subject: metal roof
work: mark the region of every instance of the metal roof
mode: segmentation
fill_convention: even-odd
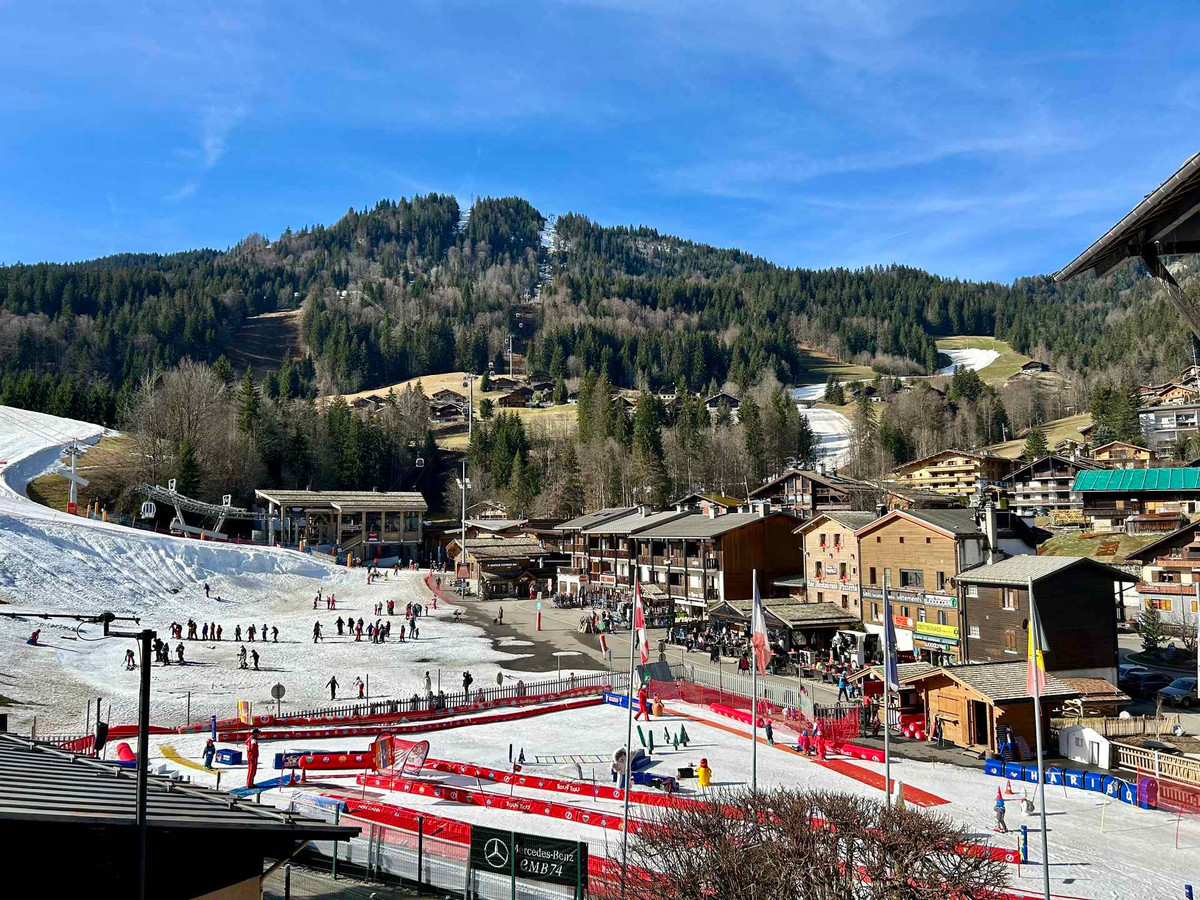
[[[1078,472],[1071,490],[1077,492],[1126,491],[1130,492],[1145,491],[1176,491],[1183,490],[1200,491],[1200,468],[1171,468],[1123,469],[1084,471]]]
[[[663,524],[692,513],[688,511],[672,510],[642,514],[637,508],[626,515],[583,529],[586,533],[622,535],[629,535],[640,532],[657,525]]]
[[[1099,277],[1130,257],[1140,257],[1146,251],[1153,257],[1200,252],[1200,241],[1196,238],[1200,225],[1197,214],[1200,203],[1200,152],[1190,158],[1171,176],[1140,202],[1125,216],[1054,276],[1055,281],[1064,282],[1088,270],[1094,270]]]
[[[796,603],[791,600],[763,600],[765,610],[773,614],[782,622],[791,627],[840,627],[857,623],[861,620],[833,602]],[[748,618],[752,610],[753,600],[733,600],[725,602],[731,607]]]
[[[855,531],[864,527],[879,518],[874,512],[826,510],[797,527],[793,533],[806,533],[812,530],[823,519],[829,520]]]
[[[940,674],[944,674],[995,703],[1033,699],[1026,689],[1027,663],[1024,659],[1008,662],[982,663],[943,667],[921,674],[907,676],[905,680],[910,683],[923,681]],[[1045,689],[1041,693],[1041,698],[1077,697],[1081,692],[1052,674],[1047,672]]]
[[[701,539],[713,538],[736,529],[773,516],[787,515],[783,513],[774,513],[764,516],[757,513],[727,513],[722,515],[711,517],[703,513],[691,512],[664,524],[653,527],[638,533],[638,538],[686,539],[690,538]]]
[[[974,510],[967,508],[962,509],[927,509],[895,510],[862,526],[860,531],[874,528],[878,524],[896,518],[906,518],[927,524],[942,531],[957,536],[983,535],[983,531],[976,519],[976,514]]]
[[[561,530],[583,530],[592,526],[627,514],[635,510],[635,507],[618,507],[601,509],[564,522],[557,527]]]
[[[481,530],[490,531],[502,531],[518,527],[527,524],[528,520],[523,518],[517,519],[467,519],[465,523],[467,527],[473,527]]]
[[[113,762],[97,760],[7,734],[0,734],[0,820],[126,826],[135,824],[136,771]],[[297,839],[346,839],[360,832],[357,827],[338,826],[239,799],[228,794],[151,775],[147,787],[147,818],[150,828],[230,829],[273,834]]]
[[[976,567],[960,574],[956,579],[959,583],[1019,586],[1026,586],[1031,580],[1035,583],[1081,565],[1102,569],[1113,577],[1115,581],[1135,583],[1139,579],[1122,571],[1085,557],[1059,556],[1045,556],[1022,554],[991,564]]]
[[[258,489],[254,492],[256,497],[285,507],[296,506],[311,508],[386,509],[417,511],[426,512],[428,506],[422,494],[414,491],[396,492],[366,491],[327,491]]]

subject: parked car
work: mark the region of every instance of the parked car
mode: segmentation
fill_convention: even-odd
[[[1143,666],[1125,664],[1118,666],[1118,687],[1132,694],[1135,683],[1143,676],[1149,673],[1149,669]]]
[[[1159,691],[1172,683],[1176,678],[1168,673],[1151,671],[1144,674],[1134,680],[1132,686],[1132,692],[1144,698],[1153,698]]]
[[[1175,706],[1190,707],[1198,701],[1198,677],[1181,677],[1176,679],[1167,686],[1157,692],[1163,698],[1164,704]]]

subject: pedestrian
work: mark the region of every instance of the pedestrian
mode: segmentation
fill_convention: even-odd
[[[246,648],[243,644],[238,652],[239,669],[248,669],[247,660],[247,652]]]
[[[463,673],[463,686],[464,694],[469,694],[469,689],[474,679],[468,670]]]
[[[212,770],[216,748],[212,738],[208,738],[203,753],[203,760],[204,768],[208,770]]]
[[[337,681],[336,676],[332,676],[327,685],[329,687],[331,700],[336,700],[336,691],[339,685]]]
[[[261,641],[265,643],[267,639],[268,628],[267,623],[264,622],[260,633]]]
[[[313,630],[313,643],[317,643],[318,641],[322,640],[321,627],[320,622],[318,621],[314,623]]]
[[[216,637],[217,641],[221,641],[222,637],[222,633],[223,631],[222,626],[218,625],[216,627]]]
[[[278,643],[278,635],[279,631],[277,626],[272,626],[272,635],[273,643]]]
[[[766,719],[764,729],[767,742],[770,746],[774,746],[773,729],[770,719]]]
[[[204,588],[206,599],[210,597],[210,587],[208,583],[204,583]]]
[[[336,626],[338,635],[341,636],[343,635],[343,631],[344,621],[340,615],[335,621]]]
[[[994,809],[996,824],[996,831],[1000,833],[1007,833],[1008,831],[1005,821],[1006,808],[1004,799],[998,788]]]
[[[499,624],[503,625],[503,618],[504,614],[502,605],[498,609],[497,620]]]
[[[743,652],[737,664],[739,672],[744,673],[749,672],[750,666],[748,656],[745,652]]]
[[[208,623],[204,623],[202,629],[202,640],[207,641],[209,634],[209,628]]]
[[[259,669],[259,662],[260,656],[256,649],[251,651],[251,658],[253,662],[253,669],[258,672]]]
[[[425,691],[427,695],[432,694],[432,681],[431,676],[428,670],[425,673],[424,681],[425,683]]]
[[[184,665],[184,646],[182,642],[179,642],[176,648],[176,653],[179,665]]]
[[[838,677],[838,694],[837,701],[840,702],[845,698],[849,702],[848,690],[849,684],[843,671]]]

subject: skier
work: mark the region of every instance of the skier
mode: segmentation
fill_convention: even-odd
[[[313,630],[313,642],[316,643],[322,639],[321,630],[321,626],[319,621],[314,623]]]
[[[255,671],[259,671],[259,662],[260,656],[256,649],[251,652],[251,658],[253,662],[253,667]]]
[[[357,695],[359,699],[364,699],[365,684],[362,678],[356,676],[352,686],[357,689]]]
[[[216,638],[219,642],[222,638],[222,633],[223,631],[222,626],[218,625],[216,627]]]
[[[202,627],[202,640],[207,641],[209,634],[209,628],[208,623],[204,623]]]
[[[204,583],[204,588],[206,599],[210,597],[210,587],[208,583]]]
[[[235,626],[235,641],[240,643],[242,640],[242,630],[240,625]]]
[[[133,649],[127,649],[125,656],[125,664],[126,670],[133,670],[135,667],[135,659]]]
[[[765,735],[767,742],[770,746],[774,746],[773,730],[771,721],[768,718],[765,722]]]
[[[181,641],[177,646],[176,651],[177,659],[179,664],[182,665],[184,664],[184,646]]]
[[[996,830],[999,834],[1008,832],[1005,822],[1005,815],[1006,811],[1005,802],[998,789],[996,800],[994,806],[994,810],[996,821]]]
[[[330,691],[331,700],[336,700],[336,690],[339,685],[336,679],[336,676],[332,676],[327,685],[329,687]]]
[[[212,770],[213,762],[216,750],[213,740],[209,738],[206,743],[203,753],[204,769]]]
[[[239,669],[244,669],[248,668],[246,658],[247,660],[247,652],[245,646],[243,644],[239,651],[238,657],[239,665]]]
[[[335,621],[338,637],[343,635],[344,620],[340,615]]]
[[[432,682],[430,673],[427,669],[424,680],[425,682],[425,691],[427,695],[432,694]]]
[[[252,624],[247,628],[247,633],[249,642],[255,642],[256,627]]]

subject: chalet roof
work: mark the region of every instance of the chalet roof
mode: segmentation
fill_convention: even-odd
[[[546,555],[547,551],[538,541],[524,537],[514,537],[510,538],[468,538],[466,542],[467,552],[477,560],[509,560]],[[451,545],[457,545],[459,541],[452,541]]]
[[[633,511],[636,507],[618,507],[601,509],[575,518],[562,523],[558,526],[560,530],[583,530],[598,524],[627,514]]]
[[[1088,677],[1063,677],[1059,679],[1077,690],[1084,703],[1125,703],[1130,701],[1131,697],[1105,679]]]
[[[830,510],[821,513],[794,529],[793,534],[805,534],[827,521],[831,521],[856,531],[871,523],[878,517],[873,512]]]
[[[844,627],[858,623],[859,619],[833,602],[802,603],[777,600],[764,600],[764,610],[772,613],[782,622],[792,628]],[[747,617],[751,614],[753,601],[748,599],[727,601],[730,606]]]
[[[1200,152],[1191,157],[1171,176],[1143,199],[1125,216],[1054,276],[1054,281],[1063,282],[1091,269],[1100,277],[1126,259],[1147,254],[1152,260],[1159,255],[1177,255],[1196,252],[1200,247],[1194,237],[1197,207],[1200,202]]]
[[[901,472],[918,468],[941,457],[952,456],[958,456],[970,458],[982,461],[998,461],[1006,463],[1012,463],[1008,459],[990,454],[954,449],[946,449],[919,459],[908,462],[895,468],[893,472]]]
[[[1035,468],[1048,460],[1054,460],[1079,469],[1093,469],[1100,468],[1090,461],[1062,456],[1058,454],[1047,454],[1033,460],[1021,468],[1014,471],[1008,477],[1015,480],[1024,473]]]
[[[711,517],[703,513],[691,512],[673,520],[638,533],[640,538],[652,539],[656,538],[677,539],[705,539],[712,538],[737,529],[774,516],[785,516],[790,519],[796,518],[785,513],[772,513],[765,516],[755,513],[732,513]]]
[[[489,519],[467,519],[465,524],[469,527],[471,527],[486,531],[495,532],[503,531],[518,527],[526,524],[528,520],[524,518],[515,519],[507,518],[502,519],[498,518],[493,518]]]
[[[135,818],[136,772],[111,761],[98,760],[0,732],[0,820],[34,821],[133,827]],[[238,799],[229,794],[152,775],[147,779],[147,820],[150,828],[207,829],[227,829],[234,840],[236,832],[266,834],[295,839],[346,839],[360,832],[357,827],[340,826]]]
[[[1195,540],[1197,532],[1200,528],[1200,518],[1195,522],[1189,523],[1174,531],[1126,555],[1126,560],[1135,560],[1145,563],[1149,563],[1182,538],[1186,538],[1185,545]]]
[[[598,534],[629,535],[636,533],[640,533],[656,525],[663,524],[692,513],[672,509],[667,511],[642,513],[638,508],[634,508],[625,515],[582,529],[587,534]]]
[[[936,676],[945,675],[994,703],[1000,703],[1032,699],[1026,689],[1027,662],[1022,660],[994,663],[982,663],[935,668],[926,673],[909,676],[906,680],[910,683],[922,682]],[[1066,698],[1080,696],[1078,690],[1051,674],[1047,673],[1045,690],[1040,693],[1043,698]]]
[[[751,492],[750,497],[754,497],[768,491],[779,484],[794,476],[801,475],[828,487],[845,490],[868,490],[873,488],[872,484],[836,474],[826,474],[815,471],[795,468],[790,468],[776,477],[766,482]]]
[[[679,505],[703,501],[728,508],[740,506],[744,501],[738,498],[716,493],[700,492],[696,491],[688,494],[675,501],[672,505]]]
[[[726,400],[731,407],[737,407],[740,403],[740,399],[724,391],[719,391],[708,398],[704,401],[706,406],[713,403],[713,401],[717,401]]]
[[[982,535],[983,531],[976,519],[975,511],[967,508],[960,509],[931,509],[895,510],[880,518],[875,519],[858,530],[860,534],[870,530],[879,525],[899,518],[903,518],[922,523],[955,537],[965,536]]]
[[[897,674],[901,683],[905,683],[910,679],[934,670],[938,667],[924,662],[914,662],[910,663],[902,663],[897,666]],[[871,676],[882,681],[882,667],[875,665],[862,668],[848,677],[849,681],[859,681]]]
[[[1150,449],[1127,441],[1113,440],[1097,447],[1093,449],[1093,456],[1097,453],[1105,449],[1116,446],[1127,447],[1146,452],[1151,453]]]
[[[1078,472],[1071,490],[1075,492],[1141,492],[1186,490],[1191,491],[1200,491],[1200,468],[1186,467],[1171,468],[1121,469],[1103,469]]]
[[[1086,557],[1032,555],[1021,554],[994,563],[973,568],[957,576],[957,582],[965,584],[1007,585],[1019,587],[1026,586],[1030,581],[1036,583],[1080,566],[1101,570],[1112,576],[1114,581],[1135,583],[1139,578]]]

